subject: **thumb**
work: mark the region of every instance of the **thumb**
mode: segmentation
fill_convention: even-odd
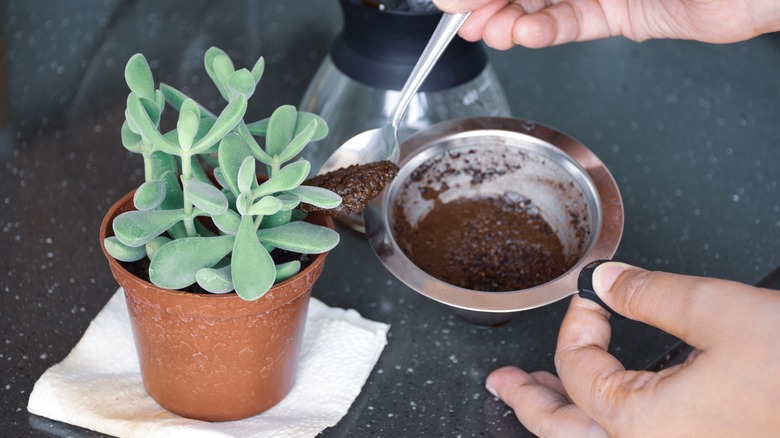
[[[623,263],[606,262],[596,268],[593,274],[593,289],[605,303],[617,312],[629,318],[644,322],[667,332],[703,350],[723,336],[724,330],[739,331],[739,327],[727,327],[733,321],[745,321],[742,317],[723,318],[728,315],[733,317],[735,312],[751,312],[753,303],[759,305],[763,297],[756,297],[757,288],[734,282],[709,278],[688,276],[661,272],[653,272]],[[745,297],[754,298],[748,301]]]

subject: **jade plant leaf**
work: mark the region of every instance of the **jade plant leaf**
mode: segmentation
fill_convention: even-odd
[[[210,215],[222,215],[228,208],[228,201],[225,195],[217,188],[211,185],[195,180],[185,180],[183,183],[184,196],[197,208]]]
[[[218,151],[219,169],[218,169],[224,182],[220,182],[223,186],[227,188],[236,196],[240,193],[237,182],[239,169],[244,161],[250,154],[245,142],[237,133],[231,133],[221,140]]]
[[[247,192],[242,192],[237,196],[236,201],[236,209],[240,215],[245,216],[243,215],[248,215],[248,209],[252,202],[251,194]]]
[[[136,247],[131,247],[122,243],[114,236],[110,236],[104,240],[104,245],[108,253],[117,260],[125,262],[133,262],[141,259],[147,255],[146,249],[142,246]]]
[[[218,236],[216,237],[192,237],[174,240],[161,247],[151,262],[149,269],[150,278],[153,283],[163,288],[182,289],[196,282],[196,274],[200,269],[213,267],[231,251],[236,236]]]
[[[245,96],[239,95],[225,107],[210,130],[192,146],[191,153],[196,154],[204,152],[212,146],[216,144],[236,126],[240,122],[243,117],[247,107],[247,101]]]
[[[166,193],[165,198],[160,206],[161,209],[168,210],[177,209],[181,208],[183,201],[183,195],[181,186],[178,177],[178,163],[175,157],[169,155],[159,151],[155,151],[144,158],[148,166],[148,174],[146,177],[146,181],[157,180],[164,181],[166,188]]]
[[[279,161],[284,162],[288,161],[298,155],[311,140],[316,130],[317,122],[312,120],[300,133],[296,135],[286,147],[282,151],[279,155]]]
[[[141,246],[161,234],[186,217],[184,210],[163,210],[141,211],[135,211],[125,212],[113,220],[113,229],[116,236],[123,244],[133,247]]]
[[[135,192],[133,202],[136,209],[143,211],[153,210],[161,205],[165,198],[167,188],[165,184],[162,180],[151,180],[141,184]]]
[[[342,198],[337,194],[321,187],[309,186],[300,186],[286,192],[286,193],[296,196],[303,203],[309,204],[320,208],[327,209],[336,208],[341,204]]]
[[[253,67],[251,73],[254,79],[255,84],[259,83],[261,79],[264,72],[265,66],[264,58],[261,56],[257,61]]]
[[[260,242],[254,230],[254,226],[251,216],[243,216],[234,244],[231,263],[232,267],[232,279],[237,295],[246,300],[256,300],[265,294],[272,286],[276,278],[275,267],[272,257]]]
[[[126,82],[131,90],[143,98],[151,100],[155,100],[155,88],[151,69],[145,57],[141,54],[135,54],[127,62],[124,73]]]
[[[251,192],[253,183],[256,181],[255,165],[255,161],[253,157],[246,157],[240,167],[237,176],[237,185],[239,193]]]
[[[276,213],[271,215],[264,216],[261,223],[260,228],[268,228],[277,227],[285,224],[291,221],[292,217],[292,212],[296,210],[281,210]]]
[[[161,235],[156,237],[150,241],[145,244],[146,254],[151,261],[154,257],[161,247],[172,240],[167,237]]]
[[[292,277],[300,271],[301,265],[299,261],[295,260],[293,261],[276,265],[276,282],[280,282]]]
[[[182,105],[177,124],[177,132],[179,144],[183,150],[188,151],[191,147],[195,138],[198,133],[200,122],[200,113],[199,109],[192,99],[186,99]]]
[[[274,196],[283,203],[280,210],[285,211],[291,210],[297,207],[300,203],[300,198],[296,196],[285,193],[277,195]]]
[[[267,165],[274,165],[274,158],[264,151],[254,138],[252,134],[248,129],[244,123],[238,125],[237,130],[242,139],[245,141],[247,147],[252,155],[261,162]]]
[[[143,138],[138,134],[132,131],[128,122],[124,121],[121,130],[121,140],[124,147],[129,151],[135,153],[141,153],[143,146]]]
[[[317,120],[317,128],[312,138],[312,141],[317,141],[321,140],[327,136],[329,131],[327,123],[320,116],[310,112],[298,111],[297,114],[295,129],[295,136],[302,130],[313,120]],[[247,124],[247,128],[253,135],[262,136],[266,136],[267,131],[270,118],[266,118],[259,121]]]
[[[232,62],[227,54],[221,49],[214,47],[210,47],[206,52],[204,56],[204,65],[208,75],[213,81],[221,95],[227,100],[229,99],[229,94],[225,84],[228,77],[234,70]]]
[[[251,205],[247,210],[247,214],[254,216],[259,216],[272,215],[280,211],[283,204],[280,200],[272,196],[265,196]]]
[[[293,106],[289,105],[283,105],[276,109],[271,115],[266,134],[266,145],[265,150],[270,156],[279,155],[290,142],[294,135],[297,116],[297,112]]]
[[[173,143],[168,140],[160,133],[141,102],[140,98],[134,93],[130,93],[127,100],[127,109],[126,114],[130,122],[138,129],[138,133],[148,142],[155,146],[158,149],[166,153],[179,156],[182,152],[178,145]]]
[[[302,160],[287,165],[282,168],[269,179],[261,184],[253,190],[253,197],[258,198],[271,194],[285,191],[289,191],[299,186],[305,180],[309,173],[311,167],[308,161]]]
[[[195,277],[197,283],[207,291],[216,294],[222,294],[230,292],[235,289],[234,288],[231,277],[231,267],[230,265],[220,268],[204,268],[197,271]]]
[[[267,228],[261,229],[256,232],[258,236],[262,241],[270,244],[277,248],[304,254],[312,254],[328,251],[337,245],[339,241],[339,234],[335,231],[329,228],[299,221],[300,222],[290,222],[286,224],[271,228]]]
[[[224,214],[212,216],[212,220],[215,225],[222,233],[234,235],[237,234],[241,219],[241,216],[233,210],[229,209],[223,213]]]
[[[255,79],[250,71],[246,69],[241,69],[231,73],[227,80],[227,87],[233,99],[240,94],[248,98],[254,93],[256,85]]]

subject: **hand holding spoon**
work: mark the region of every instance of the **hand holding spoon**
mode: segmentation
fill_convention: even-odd
[[[319,175],[341,168],[356,164],[365,164],[373,162],[387,160],[397,164],[399,157],[399,143],[397,133],[400,123],[412,99],[438,60],[471,12],[453,14],[445,13],[434,31],[421,56],[403,87],[398,101],[384,126],[363,132],[349,139],[330,156],[319,170]]]

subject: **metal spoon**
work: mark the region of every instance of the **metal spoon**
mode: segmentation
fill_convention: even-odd
[[[402,89],[400,97],[393,111],[384,126],[363,132],[349,139],[333,153],[321,167],[318,174],[322,174],[354,164],[364,164],[377,161],[389,160],[397,164],[399,157],[399,143],[397,133],[401,120],[410,102],[452,39],[469,16],[470,12],[453,14],[444,13],[413,70]]]

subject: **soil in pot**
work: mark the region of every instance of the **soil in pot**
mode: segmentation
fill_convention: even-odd
[[[431,275],[450,284],[472,290],[496,292],[526,289],[554,279],[565,272],[570,265],[558,236],[531,201],[516,193],[511,192],[500,196],[461,198],[444,203],[436,199],[433,208],[415,225],[410,224],[403,215],[396,216],[393,224],[394,234],[399,245],[407,256],[418,266]]]

